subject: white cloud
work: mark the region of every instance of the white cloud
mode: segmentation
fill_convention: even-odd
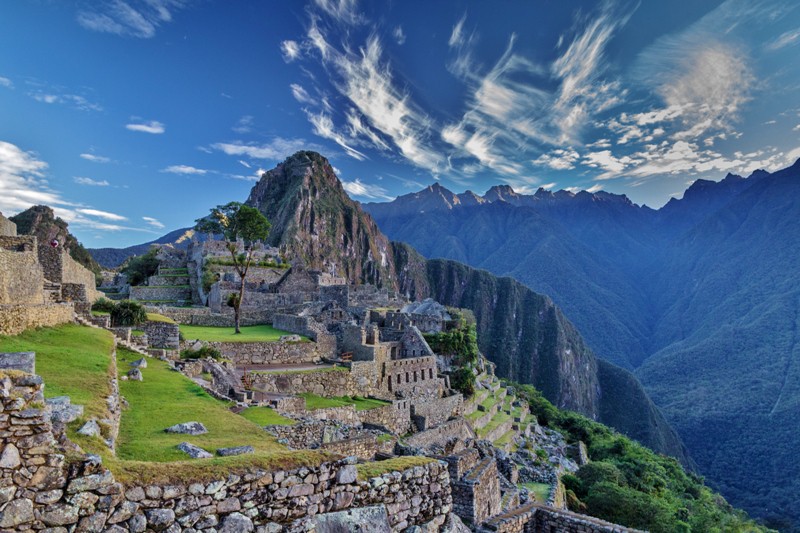
[[[242,134],[248,133],[252,130],[254,123],[254,117],[250,115],[244,115],[237,121],[236,125],[232,127],[232,131]]]
[[[84,208],[79,208],[75,210],[79,213],[104,219],[114,221],[123,221],[128,219],[123,216],[113,213],[94,209]]]
[[[294,98],[299,102],[304,104],[315,105],[316,102],[301,85],[297,84],[290,84],[291,91]]]
[[[283,58],[286,63],[290,63],[297,59],[301,56],[301,52],[300,45],[296,41],[290,40],[286,40],[281,43],[281,50]]]
[[[77,176],[73,178],[75,183],[80,185],[95,186],[110,186],[109,182],[106,180],[95,180],[90,178],[84,177],[77,177]]]
[[[338,22],[350,24],[359,24],[364,18],[357,12],[357,0],[314,0],[316,5],[329,16]]]
[[[336,130],[335,126],[330,116],[323,112],[315,114],[307,111],[308,118],[313,127],[313,132],[319,136],[333,141],[345,150],[348,155],[360,161],[366,159],[366,155],[351,146],[347,138]]]
[[[575,163],[580,159],[580,155],[572,148],[566,149],[556,149],[548,153],[542,155],[532,162],[534,165],[541,166],[547,166],[556,170],[569,170],[575,168]]]
[[[599,168],[607,172],[597,179],[603,179],[603,177],[611,177],[617,175],[627,168],[632,161],[631,157],[625,156],[618,158],[613,155],[610,150],[604,150],[602,151],[589,153],[584,156],[583,163],[588,166],[595,168]]]
[[[247,162],[243,160],[238,160],[239,163],[245,167],[249,169],[251,168],[251,165]]]
[[[407,38],[402,27],[398,25],[392,32],[394,38],[398,45],[402,45],[405,44]]]
[[[454,26],[449,39],[448,44],[451,48],[461,46],[465,44],[466,38],[464,34],[464,25],[466,21],[467,14],[465,13]]]
[[[92,162],[101,163],[107,163],[111,161],[110,158],[89,153],[81,153],[80,156],[81,158]]]
[[[540,189],[541,188],[545,190],[550,190],[554,189],[557,185],[557,183],[555,182],[551,182],[549,183],[548,183],[540,185]]]
[[[800,131],[800,124],[797,125],[791,129],[794,131]]]
[[[159,229],[163,229],[165,225],[155,218],[146,216],[141,217],[147,224],[151,226]]]
[[[9,78],[0,76],[0,87],[13,88],[13,83]]]
[[[192,166],[186,165],[171,165],[161,170],[161,172],[178,174],[187,175],[203,175],[208,173],[209,171],[205,169],[197,168]]]
[[[767,48],[771,50],[777,50],[796,44],[800,42],[800,28],[799,28],[785,32],[767,45]]]
[[[595,193],[603,189],[603,186],[600,184],[596,184],[591,187],[585,190],[590,193]]]
[[[149,121],[136,121],[125,125],[127,130],[152,134],[163,134],[165,131],[165,125],[158,121],[153,120]]]
[[[317,148],[316,146],[308,143],[302,139],[286,139],[277,137],[270,142],[265,144],[245,143],[241,141],[214,143],[211,148],[221,151],[228,155],[237,156],[241,156],[246,155],[255,159],[282,160],[298,151]]]
[[[37,91],[29,92],[28,95],[35,100],[47,104],[61,104],[68,105],[76,109],[83,111],[103,111],[103,107],[99,104],[90,101],[84,96],[66,93],[52,94],[56,91],[50,91],[46,92],[38,89]]]
[[[377,185],[367,184],[357,178],[352,181],[342,181],[342,186],[349,195],[362,198],[373,200],[377,199],[382,200],[393,200],[395,197],[390,196],[385,189]]]
[[[95,2],[90,9],[80,11],[77,16],[79,24],[89,30],[129,37],[148,38],[155,36],[158,26],[172,20],[172,12],[184,7],[188,3],[184,0],[112,0],[105,2]]]

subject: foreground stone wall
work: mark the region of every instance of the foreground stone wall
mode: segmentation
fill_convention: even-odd
[[[204,481],[146,484],[134,481],[124,486],[95,458],[88,456],[67,460],[55,442],[64,435],[55,435],[44,406],[42,378],[34,375],[12,370],[0,372],[0,531],[103,531],[124,532],[203,530],[233,532],[254,530],[256,525],[264,525],[268,531],[298,530],[292,524],[323,513],[372,505],[385,505],[393,532],[428,523],[442,524],[451,508],[449,475],[445,463],[435,461],[399,472],[388,472],[368,480],[360,480],[353,458],[334,460],[313,466],[271,471],[242,467]]]
[[[148,346],[161,349],[178,349],[180,345],[180,333],[178,324],[163,322],[149,321],[144,324],[143,329],[148,339]]]
[[[9,251],[5,249],[0,249],[0,305],[24,304],[39,305],[45,303],[42,290],[44,281],[43,273],[38,261],[38,254],[34,251]]]
[[[42,305],[0,305],[0,335],[17,335],[28,329],[40,327],[48,327],[73,322],[74,307],[70,304],[44,304]]]
[[[0,212],[0,236],[17,236],[17,229],[16,224],[5,217]]]
[[[644,533],[638,530],[614,524],[592,517],[546,507],[530,502],[508,512],[492,518],[481,527],[477,529],[478,533],[524,533],[537,532],[560,533]]]

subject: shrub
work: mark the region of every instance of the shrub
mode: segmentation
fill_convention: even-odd
[[[475,392],[475,384],[476,378],[471,368],[467,367],[461,367],[454,371],[450,375],[450,381],[451,387],[461,393],[466,398],[472,396]]]
[[[156,256],[158,249],[156,246],[152,246],[144,255],[132,257],[128,262],[127,265],[123,267],[122,272],[126,274],[129,282],[131,286],[140,285],[146,281],[148,277],[156,274],[158,270],[159,262]]]
[[[123,327],[136,326],[147,321],[147,314],[143,306],[136,302],[128,300],[123,300],[116,304],[114,308],[111,312],[111,325],[114,327]]]
[[[221,359],[221,351],[211,346],[205,345],[197,350],[185,349],[180,352],[180,357],[183,359],[202,359],[208,357],[217,360]]]
[[[97,301],[93,303],[92,307],[92,311],[105,312],[112,313],[116,306],[115,302],[105,298],[100,297]]]

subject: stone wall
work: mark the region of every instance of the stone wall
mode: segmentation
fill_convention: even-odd
[[[318,363],[324,357],[330,357],[331,353],[321,348],[318,343],[304,341],[298,342],[285,341],[281,342],[207,342],[203,343],[219,350],[224,358],[229,360],[238,365],[266,364]]]
[[[180,333],[178,324],[163,322],[149,321],[144,324],[143,329],[148,339],[148,346],[161,349],[178,349],[180,345]]]
[[[529,502],[515,509],[492,518],[481,527],[477,529],[477,533],[529,533],[534,532],[563,533],[644,533],[638,530],[610,523],[596,518],[542,506],[533,502]]]
[[[182,301],[191,302],[191,289],[187,287],[175,286],[154,287],[146,286],[131,286],[129,295],[130,299],[142,301]]]
[[[332,357],[336,355],[337,345],[336,337],[328,333],[324,325],[318,323],[311,318],[285,314],[274,314],[272,324],[274,328],[286,331],[292,333],[306,336],[316,341],[320,351],[328,353],[323,357]]]
[[[468,439],[473,439],[477,436],[464,418],[458,418],[449,421],[435,428],[417,433],[405,439],[405,442],[410,446],[421,448],[425,448],[436,445],[443,445],[449,440],[454,438],[464,441]]]
[[[453,416],[457,416],[462,413],[463,397],[460,393],[443,398],[429,399],[414,402],[411,414],[413,420],[418,429],[423,430],[432,428],[443,423]]]
[[[410,405],[410,400],[394,400],[390,405],[357,412],[360,423],[384,428],[393,433],[399,435],[403,435],[407,433],[411,430]]]
[[[501,511],[501,496],[499,484],[499,476],[496,461],[492,458],[486,457],[471,469],[460,479],[453,483],[453,511],[469,524],[478,525]]]
[[[93,302],[101,296],[96,289],[96,280],[94,274],[70,257],[67,251],[62,248],[54,248],[48,244],[39,244],[37,249],[39,261],[46,279],[54,283],[71,283],[85,285],[87,300]]]
[[[438,377],[435,356],[428,356],[386,361],[384,365],[384,379],[387,390],[393,392],[404,393],[405,397],[439,397],[444,386],[444,381]]]
[[[226,308],[226,313],[212,313],[210,308],[204,307],[179,307],[167,306],[147,305],[146,307],[149,312],[156,312],[174,320],[179,324],[188,324],[202,326],[225,327],[233,327],[234,323],[234,316],[232,308]],[[240,318],[240,325],[244,326],[255,325],[270,323],[274,313],[273,311],[247,312],[242,311]]]
[[[317,395],[334,396],[346,396],[363,395],[364,391],[357,388],[351,378],[350,372],[345,369],[332,371],[310,371],[279,373],[250,372],[254,390],[266,392],[289,394],[312,393]]]
[[[253,531],[255,525],[263,525],[270,531],[282,531],[298,520],[302,522],[321,513],[374,505],[385,505],[393,532],[432,522],[441,525],[452,507],[448,470],[442,462],[435,461],[399,472],[389,472],[368,480],[360,480],[353,458],[332,461],[313,466],[271,471],[241,466],[203,481],[144,485],[133,481],[125,487],[97,459],[90,456],[74,457],[68,462],[56,446],[57,439],[44,408],[43,385],[40,377],[12,370],[0,372],[0,401],[3,409],[0,418],[0,503],[0,530],[5,531],[104,531],[125,532],[198,530]]]
[[[73,321],[74,308],[69,304],[44,304],[42,305],[0,305],[0,335],[17,335],[28,329],[40,327],[49,327],[71,322]]]
[[[372,461],[378,453],[391,454],[394,448],[395,438],[381,442],[376,435],[367,434],[343,440],[332,442],[322,444],[320,448],[325,451],[346,456],[353,456],[366,461]]]
[[[0,212],[0,236],[17,236],[17,231],[16,224],[5,217]]]
[[[23,252],[19,251],[9,251],[5,249],[0,249],[0,305],[22,304],[39,305],[44,304],[43,288],[44,278],[43,273],[38,261],[38,254],[34,251]]]

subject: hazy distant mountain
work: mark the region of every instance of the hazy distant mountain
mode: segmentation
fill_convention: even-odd
[[[457,196],[438,185],[388,203],[363,205],[392,239],[408,242],[426,256],[450,258],[516,278],[538,292],[550,295],[582,333],[592,349],[604,358],[636,371],[670,420],[678,428],[699,468],[734,503],[761,517],[800,517],[800,505],[792,495],[800,493],[800,467],[791,444],[800,430],[800,421],[788,414],[800,408],[800,348],[796,334],[800,313],[800,160],[793,167],[771,174],[760,170],[745,178],[731,174],[719,182],[698,179],[683,195],[657,210],[635,205],[622,195],[538,191],[533,195],[516,194],[509,186],[494,187],[470,207],[435,200]],[[415,209],[415,198],[423,198],[425,209]]]
[[[183,228],[172,231],[157,239],[149,242],[124,248],[97,248],[89,249],[89,251],[98,263],[105,268],[112,269],[117,267],[123,263],[127,258],[145,253],[152,244],[170,244],[178,248],[186,248],[191,241],[194,231],[192,228]]]

